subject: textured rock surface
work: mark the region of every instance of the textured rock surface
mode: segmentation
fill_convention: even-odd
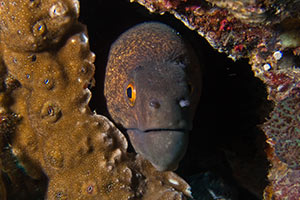
[[[275,106],[274,111],[270,114],[271,118],[264,125],[264,129],[267,136],[269,138],[268,143],[275,149],[275,153],[281,161],[287,164],[289,168],[297,170],[300,168],[300,149],[299,118],[299,106],[300,100],[298,91],[295,94],[281,101]]]
[[[93,83],[94,65],[95,56],[89,49],[89,44],[85,27],[76,21],[79,14],[79,2],[75,0],[41,0],[25,1],[21,0],[11,1],[1,1],[0,23],[1,53],[2,64],[1,69],[0,130],[2,154],[7,147],[14,161],[7,172],[5,165],[9,162],[1,156],[2,163],[1,168],[2,172],[8,175],[8,180],[15,183],[9,186],[12,193],[8,193],[0,178],[0,189],[2,197],[8,199],[43,199],[44,194],[43,185],[35,182],[47,183],[45,175],[49,178],[46,199],[110,199],[186,199],[189,194],[189,185],[179,177],[171,172],[158,172],[146,161],[132,154],[127,153],[127,141],[121,132],[105,117],[91,112],[87,104],[91,96],[88,86]],[[24,181],[33,194],[26,192],[18,193],[18,185]],[[13,169],[21,169],[21,173]]]
[[[268,156],[273,165],[269,172],[268,177],[271,183],[265,190],[264,198],[267,199],[273,198],[278,199],[299,199],[300,183],[299,181],[300,173],[299,167],[300,163],[300,151],[299,146],[300,139],[299,128],[299,91],[293,91],[293,94],[283,100],[278,102],[270,116],[271,118],[262,126],[268,138],[267,143],[271,144],[268,154]]]

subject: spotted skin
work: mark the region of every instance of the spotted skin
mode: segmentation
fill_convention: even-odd
[[[199,63],[194,53],[178,34],[175,30],[168,26],[157,22],[149,22],[135,26],[124,33],[115,41],[110,50],[106,71],[104,92],[109,113],[114,122],[126,129],[135,151],[151,162],[159,171],[172,170],[176,169],[186,150],[188,141],[188,133],[192,126],[192,122],[198,101],[200,96],[201,84],[201,75]]]

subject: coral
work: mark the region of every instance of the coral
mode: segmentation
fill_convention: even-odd
[[[15,1],[3,0],[1,3],[1,37],[6,45],[17,51],[40,51],[52,45],[55,45],[60,42],[62,38],[69,30],[74,23],[79,14],[79,3],[75,1],[66,1],[63,3],[57,0],[51,1],[34,0],[29,2],[23,1]]]
[[[299,90],[296,90],[288,97],[277,103],[274,109],[270,115],[270,119],[264,123],[263,128],[268,139],[267,141],[270,145],[268,156],[273,166],[269,173],[269,180],[271,181],[271,185],[266,188],[265,193],[265,199],[288,199],[299,199],[300,197],[299,191],[300,187],[299,179],[300,173],[300,154],[299,143],[300,139],[299,130],[299,103],[300,97]]]
[[[11,112],[4,107],[8,104],[7,99],[10,100],[8,97],[12,89],[16,87],[16,80],[7,77],[1,94],[3,98],[0,101],[0,150],[0,170],[1,174],[0,183],[1,190],[0,195],[1,199],[11,198],[13,195],[15,199],[22,199],[31,198],[36,199],[44,193],[46,186],[45,177],[41,177],[40,180],[35,180],[24,173],[24,168],[18,163],[18,159],[16,157],[13,153],[12,147],[10,143],[13,139],[15,132],[17,126],[21,120],[21,116]],[[7,177],[9,180],[8,182]]]
[[[299,93],[296,93],[279,102],[278,103],[271,114],[271,118],[264,125],[264,130],[266,134],[269,139],[268,142],[275,149],[275,153],[281,161],[287,164],[289,168],[296,169],[300,169],[300,151],[299,146],[300,148],[299,119]]]
[[[261,27],[259,28],[254,25],[243,23],[237,18],[230,14],[228,10],[212,6],[208,3],[204,1],[180,1],[174,6],[168,6],[170,1],[158,1],[136,0],[141,4],[146,6],[150,11],[155,12],[163,13],[167,11],[173,14],[192,30],[196,30],[201,36],[205,37],[210,44],[221,52],[227,52],[233,59],[237,59],[243,56],[246,56],[248,51],[254,48],[257,43],[261,40],[261,34],[266,38],[271,37],[271,32],[267,28]]]
[[[268,99],[273,101],[275,106],[273,112],[270,113],[270,118],[261,126],[266,136],[266,141],[270,146],[268,152],[268,159],[271,164],[268,174],[269,186],[264,190],[264,199],[299,199],[299,135],[299,109],[298,105],[299,99],[299,69],[300,64],[299,49],[300,42],[299,37],[300,30],[299,11],[300,1],[260,0],[262,1],[243,0],[236,1],[228,0],[219,1],[211,0],[204,1],[190,0],[180,0],[176,1],[162,0],[133,0],[130,2],[137,2],[146,7],[149,11],[162,14],[168,12],[172,14],[184,23],[189,28],[196,31],[208,41],[212,47],[216,49],[220,52],[226,52],[228,56],[234,60],[241,58],[248,58],[255,76],[259,78],[265,83],[268,94]]]
[[[91,96],[88,87],[93,83],[94,65],[95,55],[90,51],[86,27],[76,21],[79,14],[79,2],[75,0],[37,0],[29,1],[21,0],[11,1],[5,0],[0,3],[1,29],[0,33],[1,43],[0,54],[2,59],[1,72],[0,104],[2,121],[0,121],[1,136],[5,133],[11,133],[9,141],[1,141],[10,148],[11,156],[15,160],[8,169],[22,168],[22,176],[39,181],[43,179],[45,173],[48,179],[46,199],[176,199],[186,199],[190,194],[188,184],[172,172],[157,172],[148,161],[127,152],[127,141],[121,132],[105,117],[91,112],[87,104]],[[1,195],[5,197],[7,189],[0,178]],[[6,198],[27,199],[25,195],[18,197],[11,192]],[[25,179],[16,179],[16,188]],[[14,116],[18,116],[19,121],[13,120]],[[2,167],[2,172],[9,173]],[[14,182],[14,176],[9,177]],[[6,162],[2,156],[1,161]],[[12,100],[6,103],[6,99]]]
[[[249,0],[242,0],[234,1],[230,0],[222,1],[210,0],[206,0],[209,2],[221,8],[227,9],[229,13],[230,13],[236,18],[240,20],[244,23],[257,24],[267,25],[277,23],[289,17],[296,16],[298,15],[297,7],[298,9],[299,5],[291,0],[283,2],[279,0],[261,0],[257,1]]]

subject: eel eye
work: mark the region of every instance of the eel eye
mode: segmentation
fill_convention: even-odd
[[[126,89],[126,95],[129,101],[130,106],[134,106],[136,98],[136,91],[134,85],[131,83],[129,83]]]

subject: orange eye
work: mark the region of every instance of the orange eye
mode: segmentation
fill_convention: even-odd
[[[126,89],[126,95],[129,101],[130,106],[134,106],[136,98],[136,91],[134,85],[131,83],[129,83]]]

